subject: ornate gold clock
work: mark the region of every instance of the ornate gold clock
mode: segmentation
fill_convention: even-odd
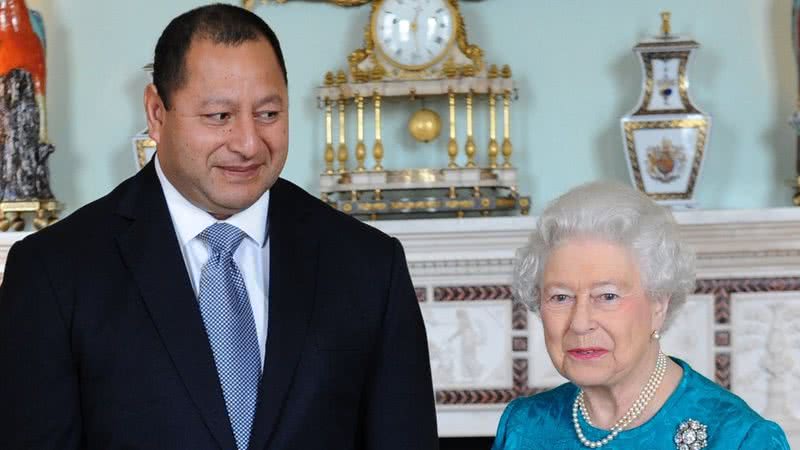
[[[512,151],[510,120],[511,101],[516,91],[509,66],[485,65],[482,50],[468,41],[466,27],[457,0],[373,0],[364,29],[364,45],[348,55],[346,67],[326,73],[317,94],[324,112],[325,134],[324,156],[325,166],[320,178],[321,197],[334,207],[348,214],[375,219],[382,217],[415,217],[436,215],[499,214],[528,213],[531,199],[518,193],[517,172],[511,162]],[[447,121],[441,120],[437,112],[426,107],[409,111],[408,131],[416,141],[442,146],[436,138],[443,129],[450,133],[441,151],[441,166],[420,168],[385,168],[383,164],[385,152],[402,151],[401,144],[382,140],[381,108],[407,107],[417,104],[412,100],[429,98],[433,102],[438,98],[449,116]],[[488,142],[476,142],[474,135],[473,110],[487,107]],[[349,108],[355,109],[355,145],[347,144]],[[370,0],[327,0],[346,7],[367,3]],[[411,102],[383,102],[388,97],[408,98]],[[498,136],[498,110],[502,111],[502,135]],[[373,109],[369,122],[364,118],[368,108]],[[372,139],[367,141],[365,129],[370,127]]]
[[[446,78],[448,73],[460,75],[474,76],[484,69],[481,48],[468,43],[463,19],[456,0],[374,0],[372,6],[368,24],[365,28],[365,46],[351,53],[348,59],[351,77],[356,81],[404,79],[411,80]]]
[[[382,58],[395,67],[411,71],[426,69],[442,59],[455,41],[457,12],[447,0],[384,0],[377,3],[371,18],[371,31],[377,50]]]

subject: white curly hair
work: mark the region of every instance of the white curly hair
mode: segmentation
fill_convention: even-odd
[[[625,185],[612,182],[591,182],[577,187],[553,201],[541,214],[526,246],[518,250],[514,270],[513,293],[515,300],[525,303],[532,312],[539,314],[540,296],[540,283],[547,258],[555,247],[571,238],[591,236],[619,244],[631,250],[639,265],[643,285],[650,299],[669,298],[670,302],[663,329],[667,328],[677,312],[695,288],[695,254],[680,238],[677,224],[669,210],[657,204],[647,196]]]

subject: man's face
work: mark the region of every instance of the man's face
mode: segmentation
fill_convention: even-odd
[[[265,39],[246,41],[236,46],[216,44],[207,39],[196,38],[191,44],[185,58],[186,83],[171,94],[170,110],[166,110],[153,85],[144,92],[150,135],[157,143],[159,161],[166,177],[190,202],[217,217],[226,217],[246,209],[274,184],[286,161],[288,149],[288,103],[287,88],[274,50]]]

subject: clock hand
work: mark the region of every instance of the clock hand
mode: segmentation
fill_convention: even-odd
[[[418,28],[419,30],[418,21],[421,7],[417,6],[415,8],[415,15],[413,21],[411,25],[411,30],[413,34],[414,38],[414,46],[415,52],[419,52],[419,47]]]

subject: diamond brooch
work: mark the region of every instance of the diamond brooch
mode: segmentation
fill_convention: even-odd
[[[680,424],[674,438],[677,450],[699,450],[707,447],[708,437],[707,426],[694,419],[688,419]]]

